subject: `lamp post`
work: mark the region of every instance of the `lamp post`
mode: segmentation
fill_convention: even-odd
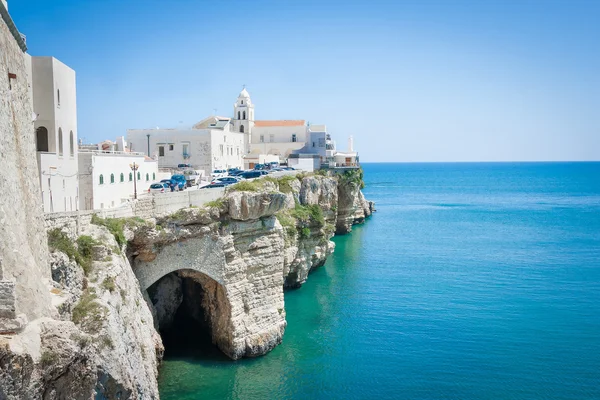
[[[137,184],[136,186],[137,176],[136,172],[139,168],[139,165],[134,162],[135,163],[133,163],[129,165],[130,167],[133,172],[134,190],[134,199],[137,199]]]

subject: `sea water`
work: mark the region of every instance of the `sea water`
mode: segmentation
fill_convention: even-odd
[[[364,164],[367,198],[377,203],[377,212],[364,225],[355,227],[351,234],[334,238],[336,250],[323,267],[314,271],[302,288],[285,293],[288,326],[282,344],[263,357],[232,362],[209,345],[165,358],[159,378],[161,399],[600,399],[600,163],[437,163],[433,164]]]

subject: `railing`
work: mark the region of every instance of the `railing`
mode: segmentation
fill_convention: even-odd
[[[97,154],[116,155],[120,155],[139,156],[145,156],[145,152],[129,152],[121,151],[101,150],[97,150],[79,149],[79,153],[88,153]]]

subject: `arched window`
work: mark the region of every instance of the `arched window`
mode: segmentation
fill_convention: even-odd
[[[57,104],[59,108],[60,106],[60,91],[61,90],[57,89]]]
[[[114,178],[114,174],[111,173],[110,178],[110,183],[114,183],[115,182]]]
[[[154,182],[156,180],[155,173],[153,173],[152,178]]]
[[[241,114],[239,110],[238,113],[238,120],[241,119]]]
[[[59,128],[58,146],[58,155],[61,156],[63,155],[63,139],[62,130],[63,129]]]
[[[137,172],[137,179],[138,181],[141,180],[141,173],[139,172]]]
[[[122,172],[120,175],[120,182],[123,183],[124,181],[124,175]]]
[[[146,181],[149,181],[149,175],[147,172],[146,177]]]
[[[36,150],[40,152],[48,152],[49,150],[48,137],[48,129],[42,126],[36,129]]]
[[[130,171],[129,176],[129,181],[131,182],[133,179],[133,175]]]
[[[243,133],[244,133],[244,125],[241,125],[240,128],[240,132]]]
[[[243,111],[243,118],[245,121],[246,117],[246,111]]]
[[[102,174],[99,176],[99,183],[100,185],[104,184],[104,178]]]
[[[73,131],[70,131],[70,156],[73,157],[74,157],[74,136]]]
[[[243,99],[242,101],[241,99],[241,105],[245,104],[244,103]]]

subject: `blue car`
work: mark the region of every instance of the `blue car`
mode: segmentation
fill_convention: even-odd
[[[171,177],[171,181],[172,181],[177,184],[179,190],[183,190],[185,189],[187,185],[187,181],[184,175],[180,174],[176,174]]]

